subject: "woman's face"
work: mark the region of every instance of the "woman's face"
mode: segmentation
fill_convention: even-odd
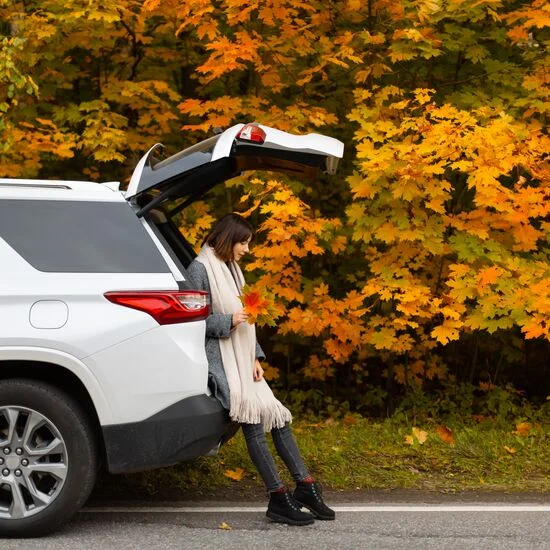
[[[233,261],[239,261],[245,254],[249,252],[249,244],[251,240],[251,235],[244,241],[235,243],[233,246]]]

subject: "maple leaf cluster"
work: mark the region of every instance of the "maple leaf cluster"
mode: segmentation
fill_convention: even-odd
[[[240,297],[242,303],[245,311],[248,315],[248,323],[260,326],[276,326],[276,320],[280,315],[280,311],[276,306],[274,300],[273,295],[264,288],[253,287],[249,285],[245,285],[242,290]]]

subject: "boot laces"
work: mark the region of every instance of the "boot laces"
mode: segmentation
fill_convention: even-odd
[[[286,492],[285,495],[287,502],[291,508],[297,511],[299,511],[302,509],[299,507],[297,507],[294,500],[291,496],[289,492]]]
[[[319,487],[314,483],[313,484],[312,482],[311,487],[312,494],[317,501],[320,502],[322,501],[321,495],[321,491]]]

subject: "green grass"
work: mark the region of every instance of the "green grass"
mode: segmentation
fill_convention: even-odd
[[[454,444],[445,443],[437,433],[438,422],[428,422],[415,426],[427,433],[427,439],[422,445],[415,439],[412,445],[405,444],[405,436],[410,435],[413,425],[395,420],[373,421],[358,417],[348,417],[345,421],[295,422],[293,426],[295,435],[306,462],[312,472],[327,489],[340,490],[373,489],[416,489],[449,492],[472,490],[550,492],[550,426],[546,424],[532,424],[527,434],[518,435],[514,423],[500,423],[488,420],[478,423],[450,425],[454,439]],[[262,483],[248,456],[242,433],[240,432],[214,457],[206,457],[170,468],[124,476],[106,476],[100,480],[100,489],[109,493],[162,498],[184,498],[186,494],[213,494],[228,487],[244,490],[261,489]],[[235,482],[225,475],[226,470],[244,469],[242,480]],[[290,483],[290,478],[278,460],[284,480]]]

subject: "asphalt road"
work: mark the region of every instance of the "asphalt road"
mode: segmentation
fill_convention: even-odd
[[[422,504],[417,502],[349,503],[337,503],[337,521],[321,522],[305,527],[293,527],[272,523],[266,519],[264,503],[189,504],[151,507],[140,505],[86,508],[61,532],[44,539],[0,540],[0,550],[69,550],[202,549],[238,550],[247,549],[373,549],[377,550],[392,549],[422,550],[441,549],[499,549],[550,549],[550,502],[514,502],[459,502]]]

